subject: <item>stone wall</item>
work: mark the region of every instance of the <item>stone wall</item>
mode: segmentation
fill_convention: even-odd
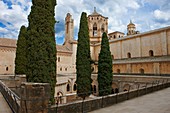
[[[45,83],[23,83],[21,86],[21,99],[20,106],[21,110],[20,108],[20,113],[46,113],[48,112],[48,108],[50,96],[50,88],[49,84]]]
[[[57,113],[77,113],[88,112],[99,109],[103,107],[106,107],[123,101],[134,98],[140,96],[160,90],[165,88],[170,87],[170,82],[167,83],[156,85],[151,86],[146,88],[142,88],[134,90],[124,92],[101,97],[97,97],[94,99],[87,100],[75,102],[73,103],[61,105],[57,106],[57,109],[56,106],[51,107],[51,110],[50,108],[49,113],[56,113],[56,109],[57,111]]]

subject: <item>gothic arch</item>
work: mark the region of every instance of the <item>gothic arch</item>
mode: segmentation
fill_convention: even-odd
[[[68,82],[66,88],[67,92],[71,91],[71,84],[72,83]]]

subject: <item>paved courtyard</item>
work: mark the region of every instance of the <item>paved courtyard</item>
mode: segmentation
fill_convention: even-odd
[[[149,94],[136,98],[119,103],[109,107],[103,108],[95,111],[89,112],[92,113],[170,113],[170,88],[169,88],[162,90]]]
[[[12,112],[6,101],[0,91],[0,113],[12,113]]]

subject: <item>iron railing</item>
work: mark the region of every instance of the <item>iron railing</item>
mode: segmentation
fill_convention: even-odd
[[[13,112],[14,113],[19,113],[20,105],[20,97],[19,97],[10,89],[0,80],[0,90],[5,99]]]

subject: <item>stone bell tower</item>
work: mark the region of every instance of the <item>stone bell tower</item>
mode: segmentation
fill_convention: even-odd
[[[105,17],[98,13],[97,14],[96,8],[94,8],[94,12],[90,15],[88,17],[88,23],[89,31],[90,43],[92,43],[92,44],[101,42],[103,32],[109,33],[108,32],[108,17]]]
[[[67,13],[65,20],[65,40],[64,45],[65,45],[69,44],[72,39],[73,41],[74,31],[74,20],[72,19],[72,15],[69,13]]]
[[[132,23],[131,19],[130,22],[127,26],[127,35],[132,35],[137,34],[135,30],[136,30],[135,24],[133,23]]]

